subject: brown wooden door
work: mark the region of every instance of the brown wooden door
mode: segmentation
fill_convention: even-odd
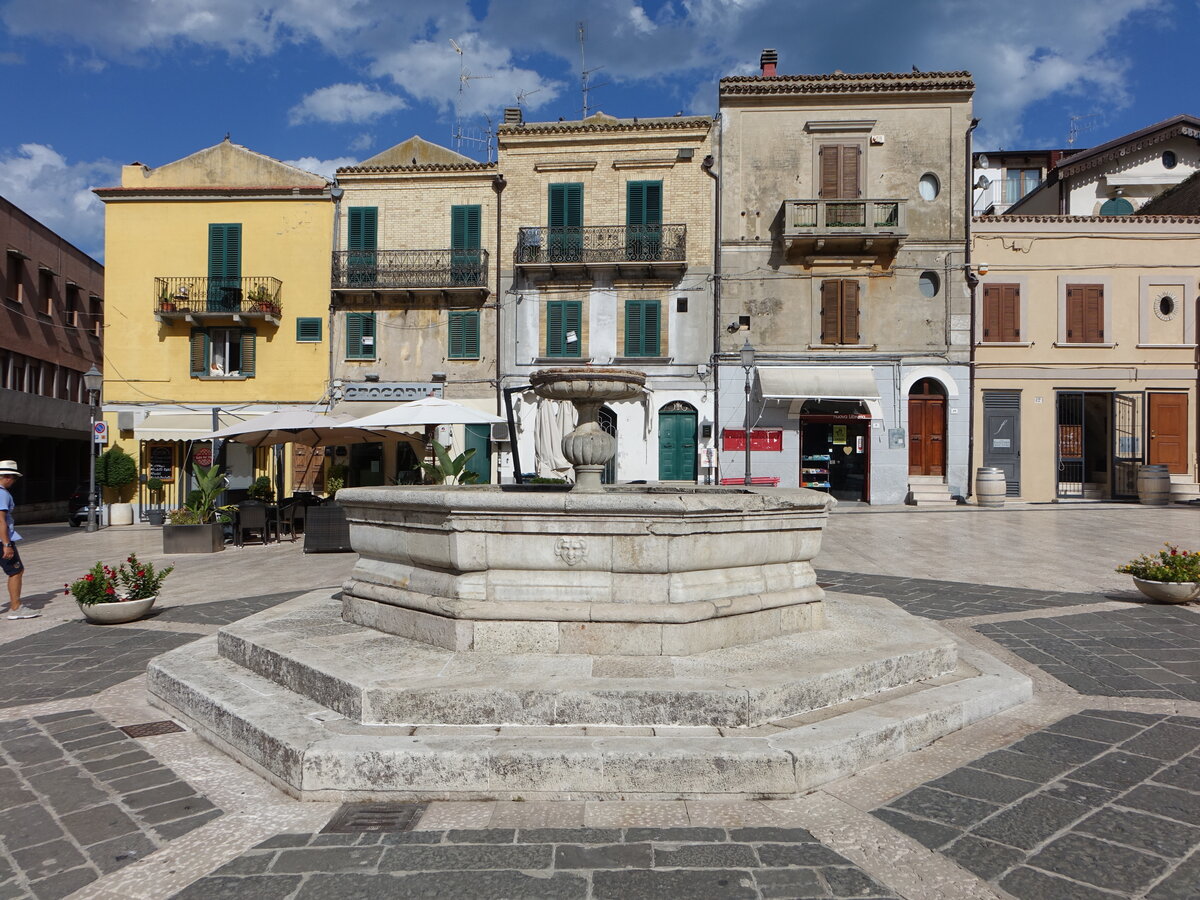
[[[945,430],[946,398],[940,391],[940,387],[930,379],[923,379],[913,387],[909,397],[909,425],[910,475],[940,476],[944,474],[945,460]]]
[[[1187,395],[1180,393],[1148,393],[1149,450],[1147,463],[1167,465],[1170,473],[1182,474],[1187,472]]]

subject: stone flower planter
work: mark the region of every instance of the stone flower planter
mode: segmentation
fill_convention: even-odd
[[[85,605],[76,601],[80,610],[88,621],[94,624],[115,624],[131,622],[141,618],[149,612],[157,597],[149,597],[141,599]]]
[[[1200,598],[1200,582],[1181,582],[1175,583],[1146,580],[1133,576],[1134,585],[1147,597],[1158,602],[1167,603],[1183,603]]]

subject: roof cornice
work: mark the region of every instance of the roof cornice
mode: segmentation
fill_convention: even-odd
[[[839,73],[763,76],[731,76],[719,80],[720,96],[739,95],[762,95],[876,93],[969,92],[976,88],[970,72],[964,70],[947,72],[893,73],[865,73],[853,74]]]

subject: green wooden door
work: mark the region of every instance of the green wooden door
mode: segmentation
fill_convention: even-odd
[[[659,481],[696,481],[697,424],[697,415],[694,409],[668,409],[659,412]]]
[[[578,262],[583,260],[583,183],[558,183],[549,185],[548,236],[547,243],[550,262]]]
[[[214,223],[209,225],[208,248],[208,275],[207,310],[211,312],[236,312],[240,310],[241,292],[240,286],[241,274],[241,225],[237,223]]]
[[[628,261],[651,261],[660,259],[662,254],[661,224],[662,220],[662,181],[632,181],[627,183],[627,212],[626,255]]]
[[[482,285],[481,248],[481,205],[457,205],[451,207],[451,274],[450,283],[454,285]]]
[[[485,424],[465,425],[465,450],[476,449],[475,453],[466,464],[466,469],[477,474],[476,483],[490,483],[490,426]]]
[[[378,207],[350,207],[348,211],[347,260],[347,284],[370,286],[376,284],[377,278]]]

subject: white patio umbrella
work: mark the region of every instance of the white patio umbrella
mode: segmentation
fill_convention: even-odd
[[[392,432],[374,432],[358,428],[344,428],[349,420],[348,416],[330,416],[303,410],[286,410],[249,419],[204,436],[200,440],[228,440],[256,447],[287,443],[294,443],[310,446],[374,442],[403,437]]]
[[[385,410],[352,420],[340,427],[349,428],[398,428],[435,425],[473,424],[487,424],[505,422],[502,417],[474,409],[452,401],[434,397],[427,397],[419,400],[403,403]]]

